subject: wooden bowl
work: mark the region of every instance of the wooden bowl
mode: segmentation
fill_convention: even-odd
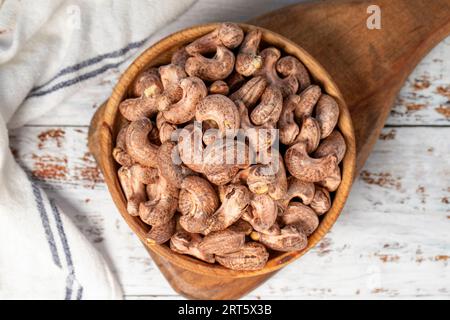
[[[117,171],[119,167],[112,157],[112,149],[115,144],[115,139],[123,119],[118,109],[120,102],[126,99],[129,86],[140,72],[146,68],[169,63],[172,53],[182,46],[214,30],[219,24],[213,23],[189,28],[170,35],[149,48],[138,57],[123,74],[116,85],[101,114],[97,115],[93,121],[99,122],[98,127],[91,134],[96,135],[96,139],[90,139],[90,147],[98,161],[113,199],[122,216],[133,231],[150,251],[154,255],[184,270],[210,277],[244,278],[271,273],[279,269],[303,255],[318,243],[330,229],[338,217],[349,194],[355,170],[355,141],[352,123],[347,107],[337,86],[330,76],[317,61],[298,45],[287,39],[269,30],[262,29],[262,45],[272,45],[301,60],[308,69],[315,82],[320,85],[327,93],[335,98],[339,105],[340,115],[338,126],[346,141],[347,151],[341,165],[342,181],[338,189],[334,194],[332,207],[322,218],[318,227],[308,240],[308,245],[304,250],[293,252],[272,254],[267,264],[263,269],[255,271],[237,271],[228,269],[217,264],[209,264],[188,256],[175,253],[166,245],[158,245],[147,242],[145,235],[151,228],[139,219],[128,214],[126,208],[126,200],[118,180]],[[246,31],[252,26],[245,24],[238,24]]]

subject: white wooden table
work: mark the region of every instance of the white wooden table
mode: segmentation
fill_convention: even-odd
[[[316,248],[278,273],[273,278],[245,298],[260,299],[357,298],[412,298],[417,297],[450,298],[450,36],[434,49],[421,63],[410,77],[402,90],[376,146],[354,186],[345,208],[333,229]],[[89,121],[99,104],[107,98],[126,63],[120,69],[111,69],[99,80],[93,81],[54,111],[11,133],[11,146],[18,160],[33,173],[51,197],[55,199],[110,263],[121,282],[127,298],[167,299],[179,297],[168,285],[140,243],[121,218],[111,200],[101,175],[87,148],[87,134]],[[296,1],[279,1],[275,4],[269,1],[247,0],[199,1],[184,15],[152,38],[149,44],[175,30],[202,22],[226,20],[244,21],[249,18]]]

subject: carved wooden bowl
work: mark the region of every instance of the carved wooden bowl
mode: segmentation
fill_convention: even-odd
[[[346,141],[347,147],[346,155],[341,163],[342,181],[338,189],[333,195],[333,201],[332,206],[328,213],[321,217],[320,225],[308,240],[308,245],[304,250],[284,253],[280,252],[271,254],[269,261],[263,269],[255,271],[237,271],[228,269],[217,264],[209,264],[188,256],[175,253],[166,245],[158,245],[147,242],[145,235],[151,228],[139,219],[128,214],[126,208],[126,201],[117,176],[118,165],[112,157],[112,149],[115,144],[115,139],[123,119],[118,108],[120,102],[127,98],[128,88],[138,74],[143,70],[149,67],[170,63],[172,53],[182,46],[214,30],[219,24],[206,24],[182,30],[169,36],[150,47],[137,58],[124,73],[119,80],[105,106],[93,119],[90,135],[90,147],[100,166],[113,199],[122,216],[133,231],[145,245],[154,258],[158,258],[158,265],[166,276],[163,268],[169,266],[175,266],[181,270],[212,277],[240,278],[253,277],[270,273],[279,269],[303,255],[318,243],[330,229],[338,217],[349,194],[355,170],[355,140],[352,122],[347,107],[337,86],[331,77],[316,60],[298,45],[274,32],[262,28],[262,45],[272,45],[301,60],[308,69],[315,83],[319,84],[325,92],[334,97],[339,104],[340,112],[338,126]],[[246,32],[250,26],[246,24],[239,24]],[[166,262],[164,266],[161,261]]]

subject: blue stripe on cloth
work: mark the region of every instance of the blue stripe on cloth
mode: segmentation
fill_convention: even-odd
[[[80,286],[77,293],[77,300],[81,300],[82,298],[83,291],[83,287]]]
[[[40,97],[61,89],[65,88],[86,80],[94,77],[109,70],[109,69],[116,68],[128,60],[129,59],[125,59],[117,63],[111,64],[107,64],[100,68],[92,71],[88,73],[81,75],[69,80],[64,81],[55,85],[49,89],[32,93],[29,94],[26,99],[34,97]]]
[[[145,39],[135,42],[130,43],[126,46],[118,50],[109,53],[103,54],[97,56],[86,60],[65,68],[61,70],[52,78],[45,83],[41,85],[37,86],[32,89],[31,93],[35,92],[50,84],[50,83],[63,76],[77,71],[100,62],[105,59],[110,58],[116,58],[122,56],[132,49],[138,48],[144,44],[150,37],[145,38]]]
[[[38,209],[47,240],[54,263],[60,268],[62,268],[61,262],[58,253],[54,238],[53,233],[50,226],[48,216],[44,204],[40,188],[32,181],[31,182],[32,190],[34,195],[37,209]]]
[[[71,254],[70,246],[69,245],[59,210],[55,203],[53,199],[51,199],[50,202],[53,214],[55,218],[57,228],[64,252],[69,273],[66,280],[66,295],[65,299],[70,301],[72,294],[74,280],[76,280],[75,271]]]

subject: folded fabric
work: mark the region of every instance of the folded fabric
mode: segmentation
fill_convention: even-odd
[[[124,1],[102,0],[40,0],[0,0],[0,299],[122,299],[122,292],[118,283],[105,261],[71,221],[14,160],[9,148],[7,128],[17,128],[49,111],[58,112],[56,107],[76,90],[81,90],[91,80],[112,68],[116,68],[125,64],[142,48],[153,33],[188,8],[193,1],[159,0],[138,0]]]

